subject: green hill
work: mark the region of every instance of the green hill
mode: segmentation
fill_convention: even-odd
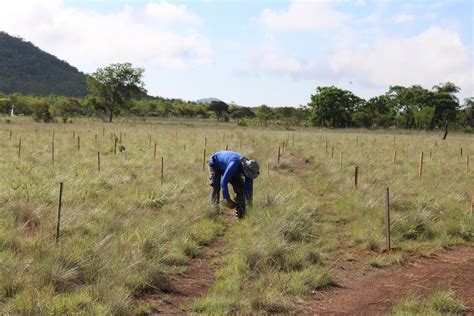
[[[11,36],[4,32],[0,32],[0,92],[7,93],[13,93],[18,92],[24,94],[43,96],[52,94],[79,97],[87,95],[87,87],[84,74],[80,72],[74,67],[52,55],[43,51],[31,43],[16,37]]]

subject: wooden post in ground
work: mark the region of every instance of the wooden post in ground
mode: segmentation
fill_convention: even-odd
[[[463,154],[463,149],[461,146],[460,151],[460,156],[464,155]]]
[[[474,189],[472,192],[471,207],[471,218],[474,212]]]
[[[328,141],[326,138],[325,143],[325,152],[328,153]]]
[[[10,130],[9,137],[10,142],[12,139],[12,130]]]
[[[391,232],[390,213],[390,204],[389,189],[387,186],[385,193],[385,200],[386,220],[386,247],[387,251],[390,251],[391,249]]]
[[[354,170],[354,187],[357,188],[358,184],[358,167],[356,166]]]
[[[63,186],[63,182],[60,182],[59,196],[58,203],[57,219],[56,228],[56,243],[60,242],[59,241],[60,233],[60,224],[61,214],[62,202]]]
[[[100,152],[97,152],[97,160],[98,172],[102,171],[101,170],[100,157]]]
[[[430,162],[432,159],[432,151],[433,150],[429,149],[429,154]]]
[[[334,147],[331,147],[331,158],[333,158],[334,154]]]
[[[280,150],[281,150],[279,145],[278,149],[277,160],[278,165],[280,162],[280,158],[281,154]]]
[[[153,157],[153,160],[156,160],[157,144],[156,141],[155,143],[154,141]]]
[[[163,184],[164,180],[164,159],[162,155],[161,160],[161,184]]]
[[[204,145],[206,149],[207,147],[207,137],[205,137],[205,144]]]
[[[52,142],[51,152],[52,156],[52,165],[54,168],[55,158],[55,144],[54,133],[53,131]]]
[[[114,141],[114,155],[116,155],[117,149],[117,139],[115,136]]]
[[[421,152],[419,166],[419,178],[421,178],[423,173],[423,162],[424,158],[423,160],[424,153],[422,152]]]
[[[340,155],[340,170],[344,169],[343,168],[343,153],[341,150]]]
[[[80,136],[78,136],[77,139],[77,150],[80,151]]]
[[[18,157],[19,159],[21,156],[21,139],[20,137],[19,142]]]
[[[203,172],[205,170],[206,154],[206,148],[204,148],[203,153],[202,169]]]
[[[397,155],[397,151],[394,151],[393,162],[394,165],[396,162]]]
[[[226,144],[225,150],[228,151],[229,147],[228,148],[228,144]]]

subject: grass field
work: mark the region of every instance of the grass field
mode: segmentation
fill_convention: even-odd
[[[474,137],[466,134],[450,134],[444,142],[439,134],[423,132],[301,129],[293,130],[264,129],[207,123],[119,123],[83,122],[76,124],[37,124],[18,117],[8,124],[3,118],[0,127],[0,312],[14,314],[65,313],[124,314],[145,312],[153,306],[138,303],[146,294],[172,295],[177,276],[184,271],[191,260],[221,234],[226,241],[225,256],[219,260],[221,267],[210,291],[190,306],[193,311],[206,313],[241,312],[287,312],[294,309],[298,298],[314,290],[332,286],[334,282],[328,262],[336,258],[349,261],[362,257],[367,267],[379,268],[403,262],[412,252],[427,254],[455,245],[473,243],[474,231],[471,210],[471,197],[474,184],[473,167],[466,164],[469,154],[474,165]],[[254,204],[246,218],[229,225],[222,213],[216,213],[209,208],[209,190],[207,170],[203,171],[203,157],[227,146],[259,161],[263,173],[255,182]],[[390,187],[392,219],[392,246],[397,250],[385,253],[385,224],[384,189]],[[55,242],[59,182],[64,182],[60,240]],[[354,169],[357,165],[359,172],[358,186],[354,189]],[[418,176],[421,151],[424,155],[423,174]],[[282,149],[281,161],[277,163],[278,146]],[[53,131],[55,153],[54,166],[52,162]],[[101,170],[97,166],[97,152],[100,152]],[[160,173],[163,156],[163,179]]]

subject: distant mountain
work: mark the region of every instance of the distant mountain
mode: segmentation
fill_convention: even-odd
[[[206,98],[197,100],[196,102],[199,103],[211,103],[213,101],[221,101],[221,102],[223,101],[217,98],[211,97],[210,98]]]
[[[87,95],[87,86],[84,74],[80,72],[74,67],[52,55],[43,51],[29,42],[0,31],[0,92],[7,93],[11,93],[18,92],[24,94],[43,96],[52,94],[79,97]]]

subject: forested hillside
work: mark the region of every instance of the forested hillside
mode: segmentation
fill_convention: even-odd
[[[43,51],[29,42],[24,41],[19,38],[13,37],[4,32],[0,32],[0,92],[7,93],[13,93],[18,92],[24,94],[28,94],[42,96],[53,94],[80,97],[87,95],[87,87],[85,79],[85,75],[64,61],[60,60],[52,55]]]

